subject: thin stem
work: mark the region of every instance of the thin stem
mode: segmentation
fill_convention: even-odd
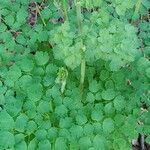
[[[81,93],[82,93],[84,85],[85,75],[86,62],[85,59],[85,47],[82,40],[82,16],[81,9],[81,5],[79,1],[79,0],[74,1],[76,2],[76,7],[77,19],[79,31],[79,34],[81,34],[81,40],[83,47],[81,49],[82,56],[81,65],[80,80]]]
[[[135,10],[134,13],[135,15],[139,13],[137,12],[139,12],[142,1],[143,0],[138,0],[135,6]]]
[[[82,18],[81,9],[81,5],[79,1],[80,0],[76,0],[76,6],[77,20],[78,24],[79,32],[82,33]]]
[[[68,21],[67,8],[66,4],[66,0],[63,0],[63,4],[64,16],[65,21]]]
[[[64,15],[60,2],[58,0],[54,0],[54,4],[57,9],[59,14],[61,17],[62,18],[64,19]]]
[[[84,57],[81,61],[81,71],[80,84],[81,90],[83,90],[84,82],[85,76],[85,72],[86,64],[85,59]]]
[[[42,21],[44,25],[45,27],[46,25],[45,20],[43,19],[38,5],[37,4],[36,2],[36,9],[39,14]]]

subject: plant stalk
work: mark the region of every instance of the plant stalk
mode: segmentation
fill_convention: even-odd
[[[85,47],[84,47],[82,39],[81,40],[81,42],[83,46],[81,49],[82,57],[81,64],[80,79],[80,83],[81,91],[82,91],[84,86],[85,72],[86,65],[85,56]],[[78,30],[79,34],[81,34],[81,38],[82,38],[82,16],[81,9],[81,5],[79,0],[74,1],[76,2],[76,8],[77,18],[78,26],[79,32]]]
[[[83,90],[84,82],[85,76],[85,72],[86,64],[85,59],[84,57],[81,61],[81,71],[80,84],[81,90]]]
[[[67,21],[68,21],[67,8],[66,4],[66,0],[63,0],[63,6],[64,16],[64,20]]]
[[[76,4],[76,7],[77,19],[79,31],[79,33],[82,33],[82,18],[81,9],[81,5],[79,1],[80,0],[75,0]]]

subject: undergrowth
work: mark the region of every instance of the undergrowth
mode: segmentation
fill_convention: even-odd
[[[147,143],[150,143],[150,81],[150,12],[150,0],[69,0],[1,0],[0,3],[0,150],[101,150],[132,150],[131,140],[138,138],[139,134],[145,135]]]

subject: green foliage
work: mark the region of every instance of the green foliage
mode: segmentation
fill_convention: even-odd
[[[131,139],[136,139],[139,133],[146,135],[146,142],[150,144],[150,121],[149,117],[150,101],[149,87],[150,75],[150,28],[148,11],[150,7],[150,2],[146,0],[74,0],[72,4],[68,4],[67,0],[60,1],[52,0],[45,1],[37,0],[1,0],[0,3],[0,150],[87,150],[131,150]],[[31,26],[31,16],[35,24]],[[30,13],[32,8],[35,15]]]

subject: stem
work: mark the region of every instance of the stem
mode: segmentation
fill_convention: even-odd
[[[138,0],[135,6],[135,10],[134,13],[135,15],[139,12],[142,1],[143,0]]]
[[[64,19],[64,15],[60,2],[58,0],[54,0],[54,4],[57,9],[59,14],[61,17],[62,18]],[[64,3],[64,0],[63,1]]]
[[[63,0],[63,6],[64,14],[64,18],[67,22],[68,21],[67,8],[66,4],[66,0]]]
[[[81,7],[79,0],[76,0],[76,7],[77,19],[79,31],[79,33],[82,33],[82,20]]]
[[[85,72],[86,64],[85,59],[84,57],[81,61],[81,71],[80,84],[81,90],[83,90],[84,82],[85,76]]]
[[[42,21],[44,25],[45,27],[46,25],[45,20],[43,19],[38,5],[36,2],[36,9],[39,14]]]
[[[81,91],[82,93],[84,85],[85,73],[86,64],[85,57],[85,47],[84,47],[82,39],[81,40],[83,46],[81,50],[82,55],[81,66],[80,79],[80,83]],[[81,9],[81,5],[79,1],[80,0],[76,0],[76,6],[77,20],[78,24],[79,32],[81,35],[82,37],[82,18]]]

